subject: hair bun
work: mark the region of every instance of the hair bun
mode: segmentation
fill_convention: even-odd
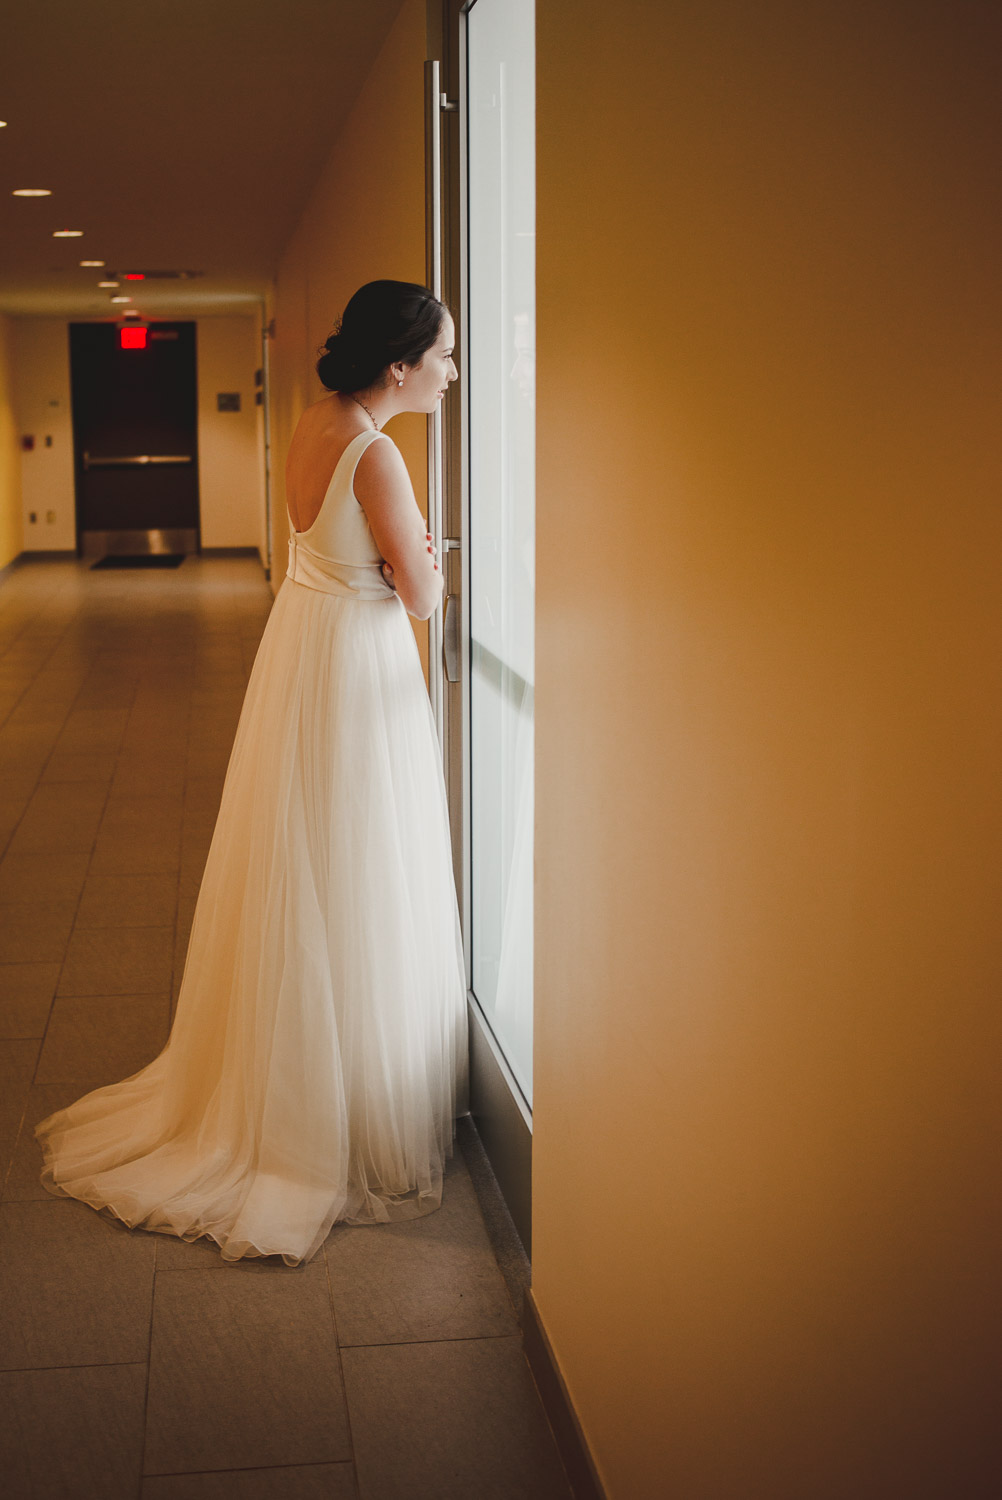
[[[325,342],[324,348],[326,352],[322,354],[317,364],[317,373],[324,386],[334,391],[350,389],[357,371],[358,355],[350,347],[348,339],[339,331],[335,331]]]
[[[316,367],[319,378],[327,389],[348,394],[370,388],[384,377],[388,366],[397,360],[410,365],[418,364],[440,335],[445,311],[444,305],[425,287],[416,284],[393,281],[379,281],[366,284],[351,298],[338,325],[326,341]]]

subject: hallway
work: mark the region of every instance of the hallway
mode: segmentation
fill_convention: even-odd
[[[528,1271],[468,1121],[461,1127],[440,1212],[410,1223],[366,1229],[335,1227],[321,1255],[298,1269],[261,1260],[225,1266],[212,1248],[128,1229],[41,1188],[34,1123],[87,1091],[136,1072],[164,1046],[180,981],[188,934],[243,694],[272,598],[256,558],[188,558],[178,571],[93,572],[75,559],[24,562],[0,577],[0,1150],[4,1185],[0,1216],[0,1468],[7,1497],[166,1500],[385,1500],[406,1495],[413,1500],[559,1500],[570,1493],[522,1351],[517,1311]]]

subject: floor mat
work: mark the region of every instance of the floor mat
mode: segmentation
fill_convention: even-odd
[[[110,554],[103,557],[93,564],[91,570],[110,568],[176,568],[184,561],[186,554]]]

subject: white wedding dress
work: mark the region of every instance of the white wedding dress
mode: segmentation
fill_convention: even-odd
[[[403,604],[382,577],[380,555],[352,487],[355,467],[376,431],[359,434],[341,456],[314,526],[290,537],[289,571],[270,613],[248,683],[197,903],[172,1033],[161,1055],[121,1083],[98,1089],[40,1123],[45,1186],[145,1229],[218,1242],[224,1259],[273,1254],[294,1265],[313,1256],[336,1221],[364,1224],[417,1217],[440,1206],[445,1159],[452,1154],[457,1107],[466,1108],[465,979],[439,746],[414,636]]]

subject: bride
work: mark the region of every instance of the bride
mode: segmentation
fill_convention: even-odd
[[[465,979],[439,746],[409,614],[426,620],[441,601],[441,572],[401,456],[382,428],[398,412],[433,412],[457,376],[449,311],[423,286],[377,280],[352,296],[316,367],[329,394],[304,411],[288,453],[289,564],[250,674],[193,921],[173,1027],[164,1051],[138,1074],[85,1096],[39,1123],[44,1186],[139,1228],[217,1242],[224,1260],[278,1254],[290,1265],[312,1258],[335,1222],[366,1224],[427,1215],[441,1204],[444,1164],[453,1151],[455,1115],[466,1091]]]

